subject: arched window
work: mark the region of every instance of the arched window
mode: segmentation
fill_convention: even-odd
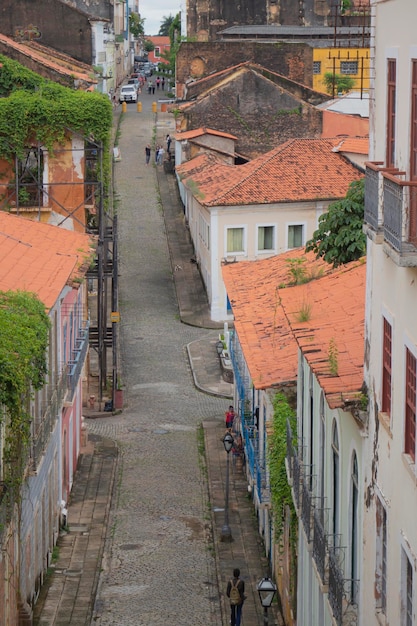
[[[321,506],[324,506],[324,490],[325,468],[325,447],[326,443],[325,438],[325,405],[324,394],[325,393],[321,392],[320,401],[320,429],[319,452],[320,456],[319,471],[319,496],[321,499]]]
[[[359,577],[358,570],[358,557],[357,553],[358,547],[358,499],[359,495],[358,484],[358,465],[356,452],[353,452],[351,478],[351,518],[350,529],[351,533],[350,542],[351,549],[350,560],[351,595],[351,601],[355,604],[357,600],[356,597],[357,594],[356,583]]]
[[[332,487],[333,491],[332,506],[332,512],[333,534],[338,535],[340,531],[339,514],[339,502],[340,496],[339,489],[340,491],[339,482],[340,468],[339,445],[338,431],[336,421],[333,422],[332,445]],[[335,541],[336,543],[336,536]]]

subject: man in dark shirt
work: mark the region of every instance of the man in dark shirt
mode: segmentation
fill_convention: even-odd
[[[233,570],[233,578],[228,582],[226,594],[230,600],[231,612],[231,626],[240,626],[241,622],[242,611],[243,603],[245,598],[244,593],[245,589],[245,585],[244,581],[240,577],[240,571],[238,567]],[[237,589],[239,593],[239,597],[235,601],[234,597],[236,594],[234,589]]]

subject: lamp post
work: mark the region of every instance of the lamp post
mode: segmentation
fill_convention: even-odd
[[[233,540],[231,530],[229,524],[229,454],[233,446],[234,440],[232,435],[228,431],[223,438],[223,443],[225,450],[227,454],[226,473],[225,501],[225,511],[224,522],[223,526],[221,530],[221,541],[226,542],[230,542]]]
[[[270,608],[274,599],[277,589],[275,584],[269,577],[265,577],[257,584],[257,589],[261,603],[264,609],[264,626],[268,626],[268,608]]]

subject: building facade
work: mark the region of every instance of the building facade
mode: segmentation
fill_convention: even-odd
[[[417,5],[411,0],[375,1],[373,5],[373,68],[370,122],[370,160],[366,169],[365,228],[368,238],[365,372],[370,404],[369,435],[366,440],[364,481],[364,520],[363,599],[362,623],[367,625],[396,624],[411,626],[417,619],[417,517],[416,464],[417,326],[415,313],[417,301],[417,39],[414,24],[417,17]]]

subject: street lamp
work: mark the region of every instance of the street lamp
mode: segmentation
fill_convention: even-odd
[[[268,626],[268,608],[270,608],[274,599],[275,593],[276,595],[277,588],[273,581],[269,577],[265,577],[257,584],[257,589],[261,603],[264,609],[264,626]]]
[[[220,357],[223,351],[224,347],[223,342],[219,340],[216,344],[216,347],[217,353],[219,356]]]
[[[225,450],[227,454],[226,473],[226,479],[225,502],[225,511],[224,522],[223,526],[221,530],[221,541],[226,542],[230,542],[233,540],[231,530],[229,524],[229,459],[229,454],[233,446],[234,440],[232,435],[228,431],[222,439]]]

